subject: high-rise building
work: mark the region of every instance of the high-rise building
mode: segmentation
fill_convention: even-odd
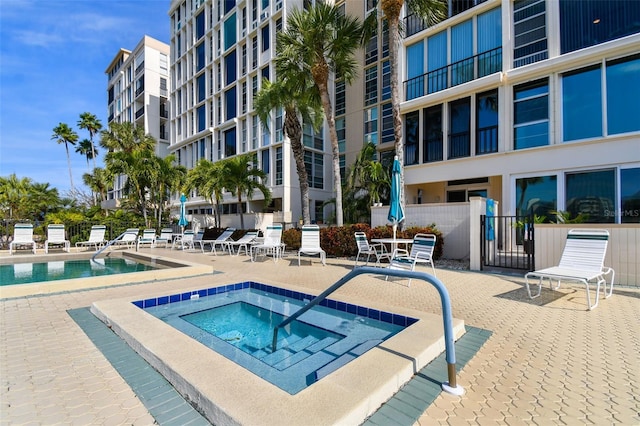
[[[145,133],[153,137],[157,142],[155,150],[155,154],[160,157],[164,157],[168,154],[169,138],[169,45],[145,35],[133,50],[121,49],[115,56],[105,71],[108,77],[107,93],[108,97],[108,123],[117,123],[130,122],[144,128]],[[126,180],[126,175],[116,177],[113,189],[109,191],[107,201],[103,207],[110,208],[116,207],[119,199],[123,197],[122,190]]]
[[[501,214],[509,215],[537,215],[555,219],[554,211],[568,212],[574,217],[581,213],[586,222],[617,223],[640,223],[640,2],[633,0],[520,0],[450,1],[448,19],[428,29],[410,12],[403,15],[405,32],[402,43],[401,76],[406,199],[408,204],[462,202],[473,196],[483,196],[500,201]],[[381,138],[379,148],[382,153],[393,147]],[[364,74],[384,73],[384,64],[376,70]]]

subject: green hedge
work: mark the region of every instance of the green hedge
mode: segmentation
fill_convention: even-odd
[[[341,227],[332,227],[320,228],[321,247],[325,250],[327,256],[336,257],[355,257],[358,251],[354,235],[355,232],[365,232],[369,240],[376,238],[393,238],[393,231],[391,226],[383,226],[374,228],[370,228],[367,224],[360,223],[358,224],[348,225]],[[411,227],[397,232],[397,238],[411,238],[418,233],[428,233],[435,234],[437,238],[434,253],[434,259],[439,259],[442,255],[444,242],[441,232],[433,225],[425,227]],[[299,250],[301,242],[301,229],[288,229],[283,232],[282,240],[286,245],[286,250],[295,251]]]

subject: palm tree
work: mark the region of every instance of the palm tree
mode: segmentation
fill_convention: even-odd
[[[80,154],[86,157],[87,165],[89,171],[89,160],[93,158],[95,161],[94,157],[93,156],[98,154],[98,151],[93,148],[92,142],[88,139],[82,139],[76,147],[75,152]],[[95,167],[95,162],[94,160],[94,169]]]
[[[370,142],[365,144],[357,156],[355,161],[351,167],[347,183],[349,188],[356,193],[362,190],[366,191],[367,199],[367,209],[369,210],[372,204],[380,202],[382,197],[390,188],[390,179],[388,170],[380,162],[375,160],[377,150],[375,145]]]
[[[86,186],[90,188],[94,194],[100,194],[100,201],[106,201],[107,193],[108,189],[113,183],[112,177],[107,170],[99,167],[96,168],[94,168],[92,173],[87,173],[83,174],[83,182]],[[97,205],[97,198],[95,201]]]
[[[270,203],[271,197],[271,192],[262,182],[267,176],[265,172],[256,168],[253,162],[253,156],[250,154],[244,154],[222,160],[224,170],[223,174],[224,178],[224,186],[226,190],[237,196],[238,204],[238,209],[240,216],[241,226],[244,230],[244,224],[242,204],[242,196],[246,194],[247,200],[252,200],[254,191],[259,190],[264,195],[264,205],[266,206]]]
[[[261,89],[254,100],[254,108],[264,126],[268,129],[270,111],[274,108],[284,108],[284,121],[283,130],[285,135],[289,138],[298,175],[300,188],[303,220],[305,224],[310,224],[309,193],[308,175],[304,160],[304,148],[302,140],[302,122],[311,123],[315,130],[320,130],[322,123],[322,112],[320,108],[320,101],[312,81],[303,73],[299,71],[299,63],[286,56],[280,56],[276,53],[276,81],[272,83],[264,78]],[[276,51],[279,52],[285,48],[278,37],[276,44]]]
[[[109,124],[109,129],[101,131],[101,145],[111,152],[119,151],[128,152],[132,152],[135,150],[149,150],[153,151],[157,142],[152,136],[145,134],[144,127],[136,126],[130,122],[117,123],[116,121]]]
[[[351,83],[357,75],[358,64],[355,58],[355,52],[361,46],[363,26],[357,18],[344,15],[339,7],[319,1],[315,5],[307,10],[295,10],[289,15],[287,29],[279,34],[280,42],[283,48],[279,53],[293,61],[298,60],[300,72],[311,76],[319,93],[329,131],[332,148],[336,215],[337,226],[343,226],[342,195],[338,139],[335,124],[335,119],[329,92],[329,77],[332,72],[344,79],[345,83]]]
[[[173,153],[163,158],[154,157],[155,166],[153,167],[154,173],[153,180],[156,183],[149,188],[151,201],[155,207],[158,227],[160,227],[162,222],[162,216],[163,210],[167,207],[171,193],[176,191],[183,186],[187,175],[187,171],[186,167],[175,164],[176,158]]]
[[[73,192],[75,191],[72,174],[71,167],[68,144],[75,145],[78,139],[77,133],[70,128],[67,124],[63,123],[59,123],[53,130],[52,140],[56,140],[57,143],[60,144],[64,143],[66,151],[70,178],[71,190]]]
[[[93,141],[93,137],[103,128],[101,122],[95,115],[88,112],[80,113],[80,119],[77,124],[80,129],[84,129],[89,132],[91,148],[91,159],[93,159],[94,169],[96,166],[95,159],[98,154]]]
[[[7,177],[0,177],[0,207],[2,210],[4,220],[5,219],[21,218],[26,217],[25,210],[27,208],[28,192],[32,184],[31,178],[18,178],[16,174],[12,174]]]
[[[388,24],[389,42],[390,83],[394,132],[394,142],[395,152],[401,164],[400,185],[400,197],[401,205],[405,206],[404,177],[404,148],[402,134],[402,122],[400,112],[401,97],[398,85],[398,59],[400,40],[400,16],[402,8],[405,3],[412,12],[421,17],[427,26],[435,25],[447,17],[447,2],[443,0],[380,0],[379,5]],[[376,14],[370,14],[371,19],[377,20]]]
[[[198,193],[211,203],[213,207],[215,226],[220,226],[220,213],[219,208],[223,198],[224,184],[224,160],[214,163],[205,159],[201,159],[196,166],[188,171],[184,188],[184,192],[189,192],[195,189]]]

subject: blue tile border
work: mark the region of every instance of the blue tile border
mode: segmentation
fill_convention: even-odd
[[[249,289],[253,289],[274,294],[288,298],[304,301],[304,300],[311,301],[317,296],[309,294],[255,282],[251,281],[246,281],[240,283],[230,284],[187,292],[134,301],[132,303],[139,308],[143,309],[158,306],[189,300],[194,296],[200,298],[228,292]],[[329,299],[325,299],[319,305],[332,309],[361,316],[396,325],[407,327],[417,322],[418,319],[390,312],[381,311],[367,307]]]

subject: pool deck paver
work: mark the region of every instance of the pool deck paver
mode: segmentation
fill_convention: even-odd
[[[640,425],[640,289],[615,287],[613,297],[602,301],[594,311],[587,311],[584,286],[564,286],[558,291],[543,290],[540,299],[528,299],[523,277],[438,269],[438,277],[450,291],[454,317],[463,319],[466,325],[490,331],[491,335],[477,353],[458,374],[457,382],[466,389],[462,398],[440,393],[417,420],[416,425],[454,424],[605,424]],[[155,420],[132,389],[69,315],[68,310],[87,307],[94,301],[209,286],[207,277],[197,277],[36,296],[0,300],[0,424],[121,424],[144,425],[154,424]],[[141,249],[168,257],[181,258],[211,266],[231,283],[246,280],[294,284],[318,293],[342,277],[352,268],[353,262],[345,259],[329,259],[326,267],[306,261],[297,267],[297,256],[291,255],[277,262],[269,260],[252,263],[245,257],[180,252],[167,249]],[[339,290],[341,294],[434,313],[441,312],[438,294],[429,284],[414,280],[410,287],[375,276],[360,277]]]

